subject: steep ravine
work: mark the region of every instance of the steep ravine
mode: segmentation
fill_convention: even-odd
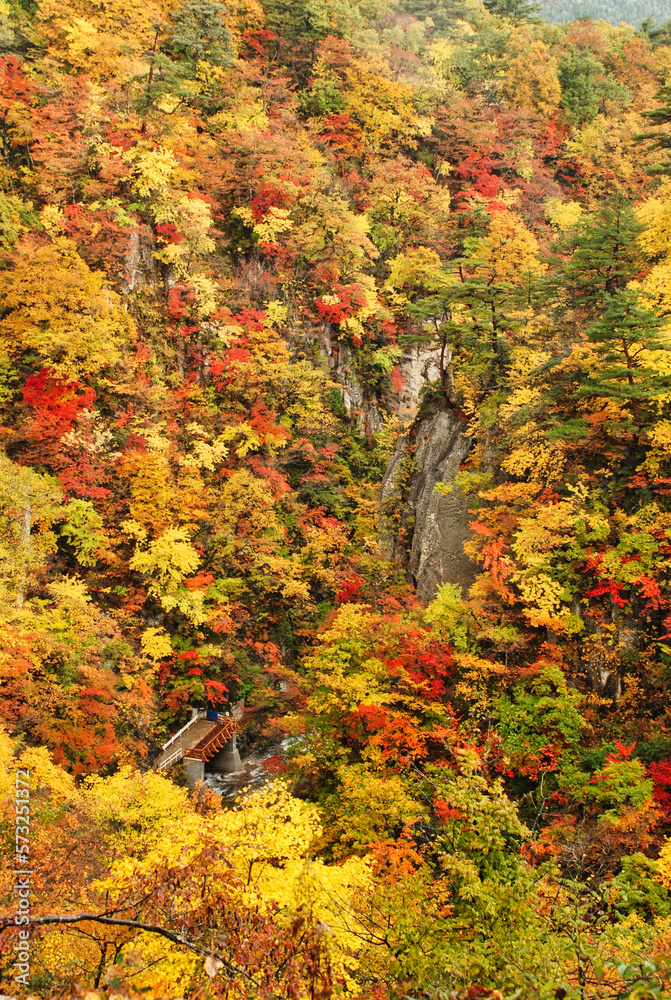
[[[400,522],[405,526],[404,546],[400,545],[390,516],[385,517],[386,530],[382,540],[388,555],[396,555],[404,559],[420,598],[427,602],[433,599],[440,584],[446,582],[456,583],[466,589],[474,580],[474,566],[463,551],[463,543],[470,535],[468,523],[471,518],[467,504],[456,486],[450,494],[439,494],[434,490],[437,483],[453,484],[460,467],[470,451],[470,439],[463,433],[464,425],[455,414],[441,406],[414,422],[407,433],[400,438],[386,470],[381,489],[382,508],[388,515],[395,505],[402,505]]]
[[[453,484],[461,464],[468,455],[471,443],[459,418],[437,400],[420,415],[420,395],[424,386],[439,381],[438,342],[425,341],[405,350],[398,364],[402,387],[387,396],[387,403],[407,430],[399,439],[386,471],[381,488],[381,500],[383,512],[382,545],[387,556],[401,559],[421,599],[428,602],[434,598],[439,584],[446,582],[456,583],[466,590],[474,580],[474,567],[463,551],[463,542],[470,536],[468,507],[457,487],[449,494],[435,493],[436,483]],[[371,433],[383,427],[377,400],[368,397],[357,375],[352,352],[344,343],[333,346],[326,338],[321,344],[333,376],[340,384],[345,408],[364,432]],[[402,527],[403,541],[398,537]]]

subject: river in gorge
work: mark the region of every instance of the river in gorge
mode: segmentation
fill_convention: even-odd
[[[248,794],[259,790],[274,779],[282,769],[287,754],[296,744],[298,740],[296,736],[286,736],[282,740],[255,749],[242,759],[242,765],[239,770],[229,773],[205,772],[205,784],[222,797],[222,806],[232,807],[240,794]]]

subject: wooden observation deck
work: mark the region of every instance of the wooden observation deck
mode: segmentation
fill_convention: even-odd
[[[203,710],[197,710],[189,722],[164,745],[161,752],[154,765],[157,770],[164,770],[186,758],[204,763],[212,759],[228,744],[233,740],[237,731],[237,722],[234,716]]]

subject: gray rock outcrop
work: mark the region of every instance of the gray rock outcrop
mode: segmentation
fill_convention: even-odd
[[[439,361],[440,345],[437,340],[428,341],[406,348],[399,361],[399,370],[403,380],[402,389],[390,398],[391,407],[399,420],[403,424],[411,423],[417,415],[421,390],[428,382],[437,382],[440,378],[440,366]]]
[[[334,378],[340,385],[345,409],[349,416],[355,419],[360,430],[367,434],[371,434],[382,429],[383,423],[376,400],[367,396],[357,375],[353,356],[349,347],[344,342],[340,342],[335,351],[331,349],[329,360],[329,364],[332,369]]]
[[[409,433],[400,438],[383,480],[381,494],[383,509],[395,501],[403,505],[402,519],[411,531],[411,542],[406,554],[408,569],[421,599],[428,602],[434,598],[439,584],[446,582],[457,583],[466,591],[475,578],[475,567],[463,551],[463,542],[471,536],[468,523],[472,518],[465,500],[456,486],[450,494],[435,493],[436,483],[453,484],[461,464],[469,454],[470,440],[463,432],[465,426],[451,411],[441,408],[438,412],[428,415],[412,427]],[[400,554],[388,526],[382,540],[388,555]],[[414,445],[416,451],[410,471],[405,461],[409,448]]]

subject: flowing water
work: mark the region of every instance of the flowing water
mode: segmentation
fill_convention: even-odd
[[[239,771],[223,774],[206,771],[205,784],[222,797],[222,806],[233,806],[237,797],[243,792],[248,793],[257,791],[273,780],[283,764],[287,753],[296,743],[296,737],[288,736],[278,742],[256,749],[242,760],[242,765]]]

